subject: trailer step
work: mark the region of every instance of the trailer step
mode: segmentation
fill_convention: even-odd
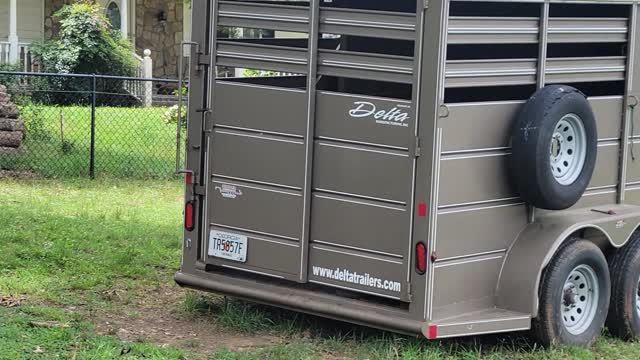
[[[429,326],[429,338],[435,339],[464,336],[469,336],[482,334],[528,330],[531,326],[531,318],[530,314],[521,313],[503,309],[495,308],[491,308],[467,313],[432,322]]]

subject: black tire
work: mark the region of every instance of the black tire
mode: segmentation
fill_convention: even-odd
[[[597,246],[587,240],[577,239],[567,243],[559,250],[545,270],[541,281],[539,295],[539,309],[538,316],[533,319],[532,330],[533,335],[543,346],[559,345],[588,346],[592,344],[600,333],[606,320],[610,294],[610,278],[609,271],[605,256]],[[571,297],[571,290],[564,290],[570,275],[577,269],[585,266],[591,268],[597,280],[597,293],[592,299],[597,301],[584,312],[585,320],[583,330],[579,328],[573,334],[562,318],[568,315],[563,308],[570,305],[567,299]]]
[[[639,293],[640,267],[640,233],[636,232],[632,237],[629,243],[615,254],[610,263],[610,269],[612,281],[611,303],[607,320],[607,326],[612,335],[627,340],[631,340],[640,337],[640,317],[639,310],[636,310],[636,297]]]
[[[585,96],[575,88],[563,85],[552,85],[539,90],[525,104],[517,120],[512,133],[512,143],[511,170],[517,190],[524,201],[536,207],[551,210],[562,210],[571,207],[581,198],[591,179],[597,155],[597,132],[595,119],[590,105]],[[572,136],[562,137],[561,130],[555,130],[562,119],[574,119],[576,123],[582,123],[583,128],[579,128],[583,136],[580,136],[583,151],[576,152],[571,159],[575,159],[575,165],[565,161],[553,164],[550,158],[550,151],[557,151],[556,155],[563,155],[562,151],[573,154],[574,149],[568,149]],[[554,176],[555,169],[576,174],[560,181]],[[552,149],[552,141],[558,144]],[[565,159],[559,156],[555,159]],[[572,113],[578,117],[571,117]]]

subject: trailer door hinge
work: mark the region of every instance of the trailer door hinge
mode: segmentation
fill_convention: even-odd
[[[421,156],[420,138],[419,137],[415,137],[415,157],[417,158]]]
[[[429,5],[429,0],[424,0],[423,3],[423,8],[424,10],[428,9]]]
[[[211,58],[210,54],[200,53],[198,53],[197,58],[197,65],[200,66],[210,66],[211,64]]]
[[[193,186],[194,190],[194,194],[197,195],[204,196],[206,190],[204,185],[195,185]]]

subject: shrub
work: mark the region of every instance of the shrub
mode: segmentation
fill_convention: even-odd
[[[45,71],[59,73],[102,74],[129,76],[134,74],[136,64],[132,55],[133,49],[129,41],[123,38],[119,32],[114,30],[98,5],[88,1],[82,1],[63,6],[54,16],[60,20],[60,31],[55,39],[34,45],[32,52]]]
[[[42,107],[36,104],[30,103],[20,107],[20,118],[24,123],[27,129],[27,133],[30,138],[41,140],[47,140],[51,138],[51,135],[46,125],[46,119],[42,113],[43,111]]]
[[[162,115],[162,120],[166,123],[164,124],[173,125],[177,124],[178,114],[178,109],[179,109],[178,105],[173,105],[166,110]],[[182,122],[181,124],[183,128],[186,128],[187,120],[187,114],[186,107],[182,107],[181,112],[182,118]]]
[[[98,4],[88,0],[83,0],[62,7],[54,16],[60,21],[60,32],[51,40],[36,44],[32,47],[32,54],[45,72],[68,74],[104,74],[120,76],[134,76],[136,67],[136,62],[133,56],[133,48],[130,42],[122,37],[121,33],[113,29]],[[77,97],[62,96],[59,98],[47,100],[60,104],[87,102],[90,98],[92,82],[85,79],[56,77],[48,79],[51,90],[61,90],[65,92],[77,92],[84,95]],[[109,93],[126,94],[122,81],[109,81],[104,84],[100,91]]]

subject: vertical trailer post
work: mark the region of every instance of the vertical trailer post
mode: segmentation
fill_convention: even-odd
[[[192,65],[197,73],[202,74],[201,83],[205,90],[202,96],[202,110],[213,106],[213,103],[217,73],[216,60],[217,32],[218,0],[209,0],[205,9],[202,10],[208,15],[205,22],[207,31],[203,32],[201,41],[205,45],[192,61]],[[210,124],[207,121],[207,116],[213,116],[208,110],[201,114],[200,123],[197,129],[193,129],[198,135],[201,140],[200,147],[198,151],[198,166],[201,171],[200,178],[200,184],[204,190],[204,195],[200,204],[201,218],[201,231],[198,252],[199,259],[197,266],[202,269],[206,267],[205,263],[207,255],[207,250],[205,246],[209,228],[209,220],[208,216],[209,187],[212,183],[209,177],[209,159],[211,155],[211,142],[213,123],[213,118]],[[205,62],[209,60],[209,65],[200,70],[201,60],[201,56]],[[196,113],[198,108],[192,104],[189,104],[190,108],[193,108]],[[191,12],[195,13],[194,8]],[[191,78],[189,83],[192,83]],[[198,42],[198,40],[191,40]]]
[[[617,200],[618,205],[625,203],[625,197],[627,177],[627,168],[629,159],[630,147],[629,141],[633,142],[631,130],[635,115],[634,109],[638,104],[638,97],[634,94],[639,79],[635,79],[634,71],[635,69],[636,43],[638,34],[638,4],[631,5],[629,27],[627,65],[625,92],[624,109],[621,138],[621,151],[619,167],[619,178]]]
[[[537,70],[537,88],[542,89],[546,83],[546,65],[547,61],[548,39],[549,17],[549,10],[550,6],[549,2],[544,2],[541,7],[541,10],[539,22],[539,48]],[[532,223],[535,221],[536,207],[527,203],[527,209],[528,223]]]
[[[205,176],[206,166],[203,159],[206,153],[203,144],[205,138],[204,127],[204,118],[206,114],[197,110],[207,108],[210,88],[209,82],[212,75],[212,68],[199,66],[200,58],[210,53],[210,41],[215,28],[211,26],[211,14],[213,6],[213,0],[192,2],[192,27],[197,30],[192,32],[192,41],[200,46],[188,46],[189,56],[189,79],[188,83],[189,91],[188,122],[186,132],[185,157],[184,163],[187,170],[193,171],[192,180],[194,184],[185,184],[185,203],[196,198],[194,229],[192,232],[184,231],[182,267],[201,267],[199,255],[206,232],[206,218],[203,214],[206,208],[205,203],[206,197],[201,196],[197,197],[194,190],[197,185],[207,185]]]
[[[308,264],[310,236],[310,219],[312,186],[313,158],[316,110],[317,58],[319,35],[319,26],[320,0],[310,0],[309,9],[308,61],[307,90],[307,125],[305,141],[305,161],[303,195],[302,232],[300,239],[301,258],[300,265],[300,282],[306,282],[308,278]]]
[[[416,100],[418,112],[415,120],[419,122],[418,135],[421,140],[421,146],[424,150],[416,169],[416,201],[426,201],[428,212],[427,221],[416,221],[413,226],[414,238],[424,238],[426,233],[428,251],[434,253],[436,249],[436,228],[438,206],[439,178],[438,173],[440,149],[438,148],[439,118],[439,111],[444,102],[444,89],[449,5],[449,1],[430,1],[427,8],[425,2],[419,0],[419,8],[424,8],[419,37],[422,44],[419,55],[420,61],[419,67],[420,75],[419,81],[414,85],[419,88]],[[424,304],[420,308],[422,318],[429,320],[432,315],[434,271],[433,262],[428,267],[424,282]]]

